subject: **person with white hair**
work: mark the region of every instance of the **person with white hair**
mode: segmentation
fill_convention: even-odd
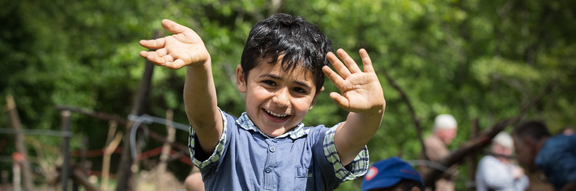
[[[455,138],[457,130],[457,123],[455,119],[452,115],[446,114],[441,114],[436,117],[434,121],[433,133],[424,140],[424,143],[426,147],[426,154],[430,160],[430,161],[435,162],[443,157],[447,156],[449,153],[447,147],[452,141]],[[437,181],[433,186],[435,190],[444,191],[454,191],[454,182],[451,180],[453,176],[445,176]],[[425,168],[421,170],[424,172],[431,170],[429,168]],[[457,167],[453,167],[450,169],[454,169]]]
[[[492,155],[486,155],[481,159],[477,168],[476,177],[476,187],[477,191],[487,191],[491,190],[506,191],[521,191],[526,190],[529,184],[529,180],[525,174],[523,169],[516,164],[511,163],[509,159],[514,149],[512,136],[505,132],[501,132],[492,139],[491,152]]]

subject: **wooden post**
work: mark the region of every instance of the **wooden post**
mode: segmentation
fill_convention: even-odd
[[[82,174],[85,176],[89,175],[88,174],[88,170],[86,164],[86,157],[88,146],[88,137],[85,135],[83,135],[82,140],[82,149],[81,164]]]
[[[166,113],[166,117],[167,141],[163,143],[162,152],[160,158],[160,163],[158,164],[157,179],[158,190],[165,190],[166,188],[166,181],[163,181],[162,178],[164,175],[166,171],[167,161],[168,160],[170,156],[171,146],[170,146],[173,141],[174,143],[175,137],[175,129],[174,129],[172,124],[173,116],[173,111],[171,110],[167,110]]]
[[[68,182],[67,182],[70,177],[70,160],[69,145],[69,141],[70,137],[65,136],[67,137],[63,137],[62,151],[63,161],[61,175],[61,181],[62,189],[63,191],[67,191]],[[62,112],[61,110],[62,124],[62,131],[65,132],[69,132],[70,130],[70,118],[71,112],[67,110],[63,110]]]
[[[469,155],[469,172],[468,176],[469,178],[469,182],[475,183],[475,177],[478,161],[477,156],[478,158],[478,150],[473,152]],[[474,118],[472,121],[472,125],[470,137],[470,140],[475,138],[479,136],[479,131],[480,133],[478,118]],[[476,187],[474,183],[474,186],[469,187],[468,190],[471,191],[476,191]]]
[[[81,154],[81,164],[80,168],[81,170],[80,175],[85,176],[87,175],[86,170],[86,153],[88,141],[87,140],[87,136],[83,135],[82,137]],[[78,181],[73,181],[73,185],[72,190],[75,191],[79,191],[79,185]]]
[[[2,189],[3,191],[7,191],[8,189],[8,171],[4,170],[2,170],[0,174],[1,176],[2,185]]]
[[[76,181],[72,181],[72,191],[79,191],[79,185]]]
[[[115,120],[109,120],[109,130],[107,136],[106,143],[104,149],[103,162],[101,179],[100,189],[104,191],[109,191],[108,187],[109,175],[111,156],[114,150],[116,150],[117,146],[119,143],[122,137],[122,132],[119,132],[116,134],[117,127],[118,122]],[[114,145],[111,145],[114,139],[115,143]],[[117,136],[119,140],[115,141]],[[111,150],[111,153],[106,151]]]
[[[21,163],[21,169],[23,187],[24,191],[33,191],[32,177],[30,165],[27,159],[28,158],[27,149],[24,143],[25,139],[24,135],[21,133],[21,125],[19,116],[17,111],[16,106],[14,99],[12,95],[7,95],[6,98],[7,107],[6,108],[9,116],[10,122],[11,127],[16,131],[15,140],[15,145],[17,152],[23,155],[24,159]]]
[[[14,191],[21,191],[21,170],[20,166],[17,161],[14,161],[13,166],[13,183]]]
[[[116,191],[132,191],[134,188],[134,179],[132,169],[132,167],[134,160],[131,155],[130,144],[130,132],[131,127],[135,121],[131,121],[126,124],[125,129],[125,133],[122,156],[120,161],[118,173],[118,179],[117,183]],[[150,87],[151,83],[152,76],[154,68],[154,64],[146,59],[145,68],[142,79],[141,79],[139,88],[137,93],[136,93],[132,109],[130,114],[138,116],[144,114],[144,105],[146,101]],[[153,39],[159,38],[161,34],[160,30],[155,30],[153,34]]]
[[[106,142],[106,146],[109,145],[115,136],[114,135],[116,134],[117,126],[118,122],[114,120],[110,120],[109,123],[109,130],[107,136]]]
[[[104,151],[102,173],[102,182],[100,188],[102,190],[108,190],[109,171],[110,165],[111,156],[112,154],[116,149],[120,142],[122,138],[122,132],[118,132],[112,141],[107,146]]]

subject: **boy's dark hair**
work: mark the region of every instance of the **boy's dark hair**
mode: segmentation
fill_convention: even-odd
[[[515,135],[520,138],[527,138],[527,137],[537,141],[542,139],[543,138],[550,137],[551,135],[546,126],[543,122],[534,120],[532,121],[527,121],[519,124],[514,127],[512,134]]]
[[[273,15],[269,18],[259,22],[254,26],[250,32],[243,51],[241,59],[241,64],[246,79],[250,70],[257,66],[259,60],[269,56],[274,59],[269,63],[273,64],[277,62],[279,56],[284,55],[282,62],[282,68],[285,70],[291,70],[300,65],[310,71],[315,76],[316,94],[320,91],[325,79],[325,75],[322,71],[322,67],[329,64],[326,58],[326,54],[331,50],[331,42],[321,31],[317,26],[307,22],[302,17],[295,17],[288,14],[281,13]]]

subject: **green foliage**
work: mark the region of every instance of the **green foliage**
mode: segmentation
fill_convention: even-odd
[[[426,133],[430,134],[432,121],[437,114],[452,113],[459,122],[459,135],[450,147],[455,148],[469,138],[472,118],[479,118],[482,130],[487,129],[498,121],[514,115],[549,82],[556,79],[556,86],[528,114],[527,119],[538,119],[546,121],[553,133],[568,125],[574,125],[576,77],[576,36],[575,13],[576,2],[555,0],[521,1],[517,0],[481,2],[476,0],[469,1],[411,0],[307,0],[283,1],[279,9],[275,11],[272,1],[164,0],[145,2],[130,0],[73,1],[69,0],[46,1],[23,0],[0,2],[0,17],[4,22],[0,32],[0,96],[14,94],[24,128],[33,129],[60,129],[60,119],[54,105],[70,105],[118,115],[124,118],[129,112],[133,97],[144,69],[144,60],[138,56],[140,39],[149,39],[155,29],[161,29],[160,20],[167,18],[190,27],[200,34],[212,56],[219,106],[235,116],[244,111],[243,95],[236,90],[235,73],[248,32],[254,24],[276,11],[301,16],[318,25],[333,40],[334,48],[344,48],[358,61],[358,48],[367,48],[377,72],[387,71],[404,90],[411,101]],[[369,144],[371,162],[401,154],[404,159],[419,159],[420,148],[415,129],[406,104],[383,76],[380,76],[387,102],[387,110],[381,127]],[[164,116],[166,109],[174,109],[176,122],[187,123],[181,95],[186,70],[173,71],[156,67],[146,111],[151,115]],[[78,136],[72,138],[72,149],[80,149],[82,134],[89,137],[89,149],[99,149],[104,147],[108,123],[76,114],[72,118],[72,129]],[[327,92],[339,91],[328,81],[325,89],[304,121],[308,125],[324,124],[331,126],[345,119],[346,112],[334,105]],[[47,145],[58,147],[62,140],[54,137],[32,136]],[[188,173],[189,167],[174,163],[169,167],[182,177]],[[357,190],[359,181],[344,183],[341,190]],[[187,132],[177,131],[177,141],[186,145]],[[0,150],[0,155],[9,155],[14,149],[10,140],[5,150]],[[156,148],[161,144],[149,139],[146,148]],[[150,126],[151,130],[166,134],[163,126]],[[9,125],[5,115],[0,118],[0,124]],[[96,171],[101,159],[92,159]],[[459,190],[464,189],[464,182],[457,182]],[[462,166],[460,174],[465,175],[467,170]],[[11,135],[0,135],[11,140]],[[30,155],[36,155],[31,146]]]

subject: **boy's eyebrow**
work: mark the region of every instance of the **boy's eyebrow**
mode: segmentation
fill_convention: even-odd
[[[258,77],[260,78],[265,77],[269,77],[275,79],[281,79],[281,77],[273,74],[264,74]],[[300,85],[305,87],[306,88],[311,89],[311,88],[307,83],[299,81],[294,82]]]

